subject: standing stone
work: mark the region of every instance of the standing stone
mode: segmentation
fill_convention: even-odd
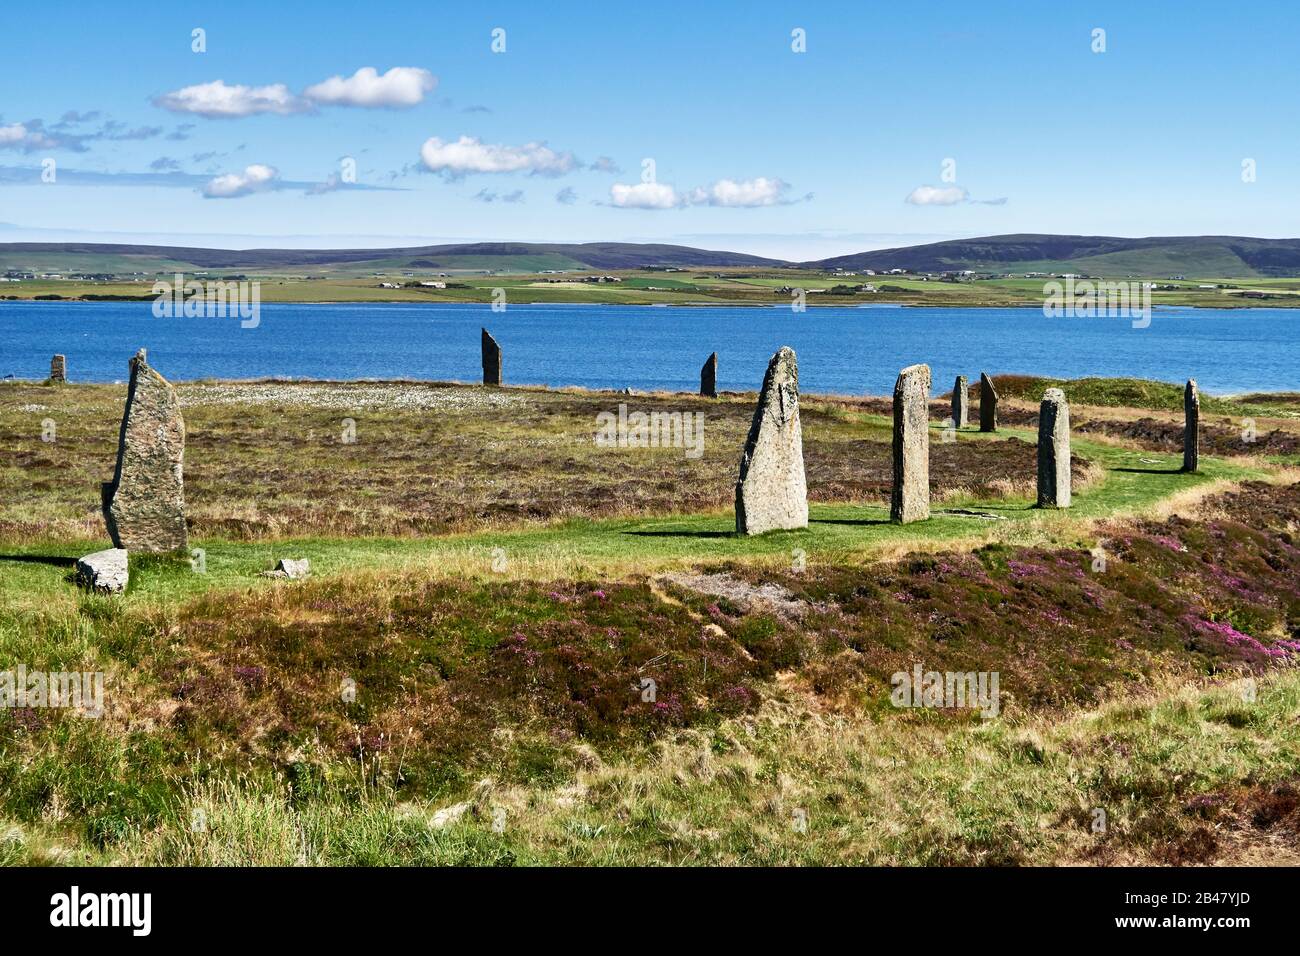
[[[960,375],[956,377],[952,397],[952,419],[954,428],[962,428],[967,426],[969,417],[968,380],[966,376]]]
[[[66,359],[64,355],[60,354],[56,354],[52,357],[49,378],[52,383],[64,383],[67,381],[66,370]]]
[[[792,349],[783,346],[775,353],[768,366],[740,464],[739,478],[736,484],[736,529],[739,534],[753,535],[776,529],[805,528],[808,523],[808,508],[798,404],[797,357]]]
[[[1195,473],[1199,467],[1199,396],[1197,382],[1190,378],[1186,383],[1184,395],[1185,427],[1184,426],[1183,472]]]
[[[130,363],[128,395],[120,432],[117,463],[113,481],[102,485],[103,510],[110,537],[117,548],[157,553],[186,549],[187,543],[183,488],[183,468],[185,428],[177,394],[169,382],[148,365],[145,350],[141,349]]]
[[[997,428],[997,413],[998,395],[990,377],[981,371],[980,392],[980,432],[995,432]]]
[[[893,395],[893,484],[891,496],[891,521],[903,524],[929,519],[929,435],[928,410],[931,370],[926,364],[905,367],[898,376]]]
[[[1039,508],[1068,508],[1071,503],[1071,463],[1069,406],[1063,391],[1058,388],[1048,388],[1040,404],[1037,455],[1037,476],[1038,504]]]
[[[717,368],[717,353],[713,352],[701,369],[700,396],[712,398],[717,398],[716,382]]]
[[[499,345],[487,330],[483,327],[481,337],[483,378],[483,385],[502,386],[502,351]]]

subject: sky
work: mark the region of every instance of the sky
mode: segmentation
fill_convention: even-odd
[[[566,3],[224,2],[115,5],[56,2],[8,5],[0,41],[0,241],[143,242],[232,248],[381,246],[474,240],[670,242],[799,260],[952,238],[1026,232],[1132,236],[1205,234],[1294,237],[1300,217],[1300,124],[1295,123],[1300,7],[1283,2],[1013,3]]]

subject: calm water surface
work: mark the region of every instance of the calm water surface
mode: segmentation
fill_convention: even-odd
[[[506,383],[696,390],[700,367],[711,351],[718,351],[720,389],[757,389],[770,354],[787,344],[798,353],[802,391],[888,394],[900,367],[926,361],[935,372],[936,391],[948,388],[957,373],[976,379],[981,370],[1067,377],[1124,375],[1172,381],[1196,377],[1204,391],[1300,390],[1300,313],[1279,309],[1208,310],[1156,309],[1149,328],[1135,330],[1127,318],[1045,318],[1040,309],[850,308],[815,307],[797,315],[787,307],[643,307],[588,305],[512,305],[501,314],[479,304],[263,304],[258,328],[242,330],[236,318],[154,318],[151,302],[90,303],[0,302],[0,376],[44,379],[52,353],[65,353],[73,381],[118,381],[127,376],[127,359],[140,347],[148,348],[151,363],[170,379],[298,377],[339,379],[402,378],[475,381],[480,378],[479,328],[486,325],[502,345]]]

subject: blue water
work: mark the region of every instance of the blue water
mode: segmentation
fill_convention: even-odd
[[[785,307],[643,307],[584,305],[511,305],[502,314],[474,304],[263,304],[258,328],[244,329],[231,318],[154,318],[151,302],[90,303],[0,302],[0,376],[43,379],[52,353],[65,353],[73,381],[119,381],[127,376],[127,360],[140,346],[149,349],[150,363],[171,379],[297,377],[341,379],[396,378],[480,380],[479,328],[486,325],[503,346],[506,383],[697,390],[700,367],[712,350],[719,353],[719,388],[730,390],[757,388],[769,357],[780,345],[790,345],[798,355],[802,391],[857,394],[890,392],[900,367],[919,362],[931,364],[937,389],[946,388],[957,374],[1016,372],[1065,377],[1124,375],[1172,381],[1195,377],[1204,391],[1300,390],[1300,313],[1276,309],[1220,310],[1156,309],[1148,328],[1134,329],[1128,318],[1045,318],[1040,309],[846,308],[817,307],[798,314]]]

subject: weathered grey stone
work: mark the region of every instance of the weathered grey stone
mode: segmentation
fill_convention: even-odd
[[[1040,404],[1037,455],[1037,476],[1038,506],[1042,508],[1068,508],[1071,503],[1071,462],[1069,406],[1063,391],[1058,388],[1048,388]]]
[[[1196,472],[1199,467],[1199,413],[1200,409],[1198,387],[1195,379],[1190,379],[1186,382],[1184,397],[1185,423],[1184,431],[1183,472]]]
[[[700,395],[705,397],[716,398],[717,353],[713,352],[701,369]]]
[[[67,381],[66,370],[66,357],[61,354],[56,354],[52,357],[49,378],[52,383],[63,383]]]
[[[952,420],[955,428],[967,427],[969,416],[968,378],[963,375],[958,375],[955,381],[952,397]]]
[[[775,529],[804,528],[808,523],[808,506],[798,405],[798,384],[796,355],[792,349],[783,346],[775,353],[768,366],[740,464],[739,478],[736,484],[736,527],[738,533],[752,535]]]
[[[483,377],[483,385],[502,386],[502,350],[490,333],[483,327],[481,337]]]
[[[129,582],[128,551],[121,548],[105,549],[83,557],[77,561],[75,574],[78,584],[95,592],[112,594],[124,592]]]
[[[980,432],[995,432],[997,428],[997,413],[998,395],[990,377],[981,371],[980,388]]]
[[[185,428],[178,398],[172,386],[148,364],[145,350],[141,349],[130,363],[128,396],[120,430],[117,464],[113,480],[102,487],[103,510],[110,537],[116,547],[150,554],[186,549],[187,541],[183,487]]]
[[[905,367],[898,376],[893,395],[893,485],[891,495],[891,520],[897,524],[929,519],[929,435],[928,410],[931,370],[926,364]]]
[[[297,580],[305,578],[310,574],[310,566],[309,559],[282,559],[277,562],[276,568],[271,571],[261,572],[259,576],[278,579]]]

